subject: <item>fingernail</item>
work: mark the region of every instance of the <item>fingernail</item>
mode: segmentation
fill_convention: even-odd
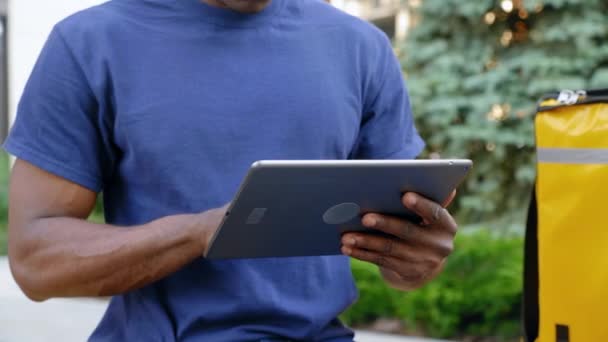
[[[406,203],[410,206],[415,206],[417,202],[417,200],[416,196],[412,194],[408,194],[406,198]]]
[[[366,225],[369,227],[375,227],[377,225],[378,221],[376,217],[372,216],[368,216],[366,219]]]
[[[350,256],[352,253],[352,249],[348,247],[344,246],[343,248],[342,246],[342,252],[345,256],[346,255]]]
[[[352,236],[347,236],[343,238],[343,244],[346,245],[351,246],[355,246],[356,244],[356,239]]]

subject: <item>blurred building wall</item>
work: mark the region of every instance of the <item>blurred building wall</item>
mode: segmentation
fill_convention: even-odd
[[[0,142],[5,139],[8,129],[8,73],[7,50],[7,38],[6,34],[7,14],[7,0],[0,0]]]
[[[404,38],[407,32],[409,25],[409,16],[405,6],[401,0],[325,0],[336,7],[350,14],[372,22],[386,33],[390,37],[399,40]]]
[[[17,104],[32,68],[43,45],[54,24],[74,12],[104,2],[101,0],[8,0],[8,69],[9,119],[12,124]]]

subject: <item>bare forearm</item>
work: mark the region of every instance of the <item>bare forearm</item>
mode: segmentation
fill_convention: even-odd
[[[172,216],[160,219],[147,224],[128,228],[96,224],[73,218],[42,218],[29,223],[27,236],[20,239],[19,255],[11,255],[13,272],[26,293],[34,300],[43,300],[53,297],[98,296],[114,295],[138,288],[169,275],[197,257],[201,256],[205,249],[205,225],[208,223],[205,214]]]

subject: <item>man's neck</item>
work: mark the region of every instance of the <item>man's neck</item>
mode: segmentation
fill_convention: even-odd
[[[239,12],[246,13],[256,13],[262,11],[273,0],[200,0],[203,2],[211,6],[229,9]]]

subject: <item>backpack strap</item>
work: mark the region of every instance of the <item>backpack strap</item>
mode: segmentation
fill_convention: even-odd
[[[524,253],[524,281],[523,304],[523,324],[525,341],[529,342],[533,342],[538,338],[539,330],[539,298],[538,294],[539,288],[538,255],[538,224],[537,209],[536,186],[534,186],[532,192],[528,213],[526,227]]]

